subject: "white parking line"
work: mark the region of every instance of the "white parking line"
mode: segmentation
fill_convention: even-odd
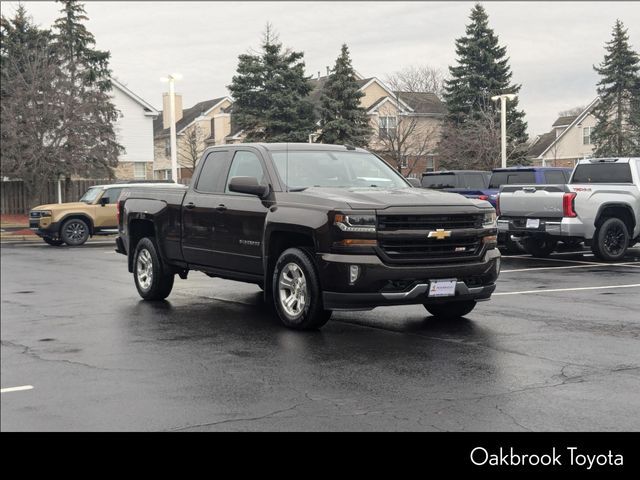
[[[591,287],[579,287],[575,288],[555,289],[543,289],[533,290],[514,292],[510,292],[494,293],[493,296],[512,295],[523,294],[548,293],[559,292],[574,291],[591,290],[606,289],[625,288],[629,288],[640,287],[640,284],[629,284],[627,285],[599,286]]]
[[[593,262],[577,260],[572,260],[553,258],[543,258],[528,256],[524,256],[522,257],[502,257],[505,258],[512,258],[525,259],[545,261],[551,261],[565,263],[575,263],[579,264],[598,265],[619,265],[614,263]]]
[[[29,385],[24,385],[26,386],[22,386],[5,388],[0,389],[0,393],[6,393],[22,391],[30,390],[34,388],[33,386]]]
[[[507,270],[501,270],[500,272],[501,274],[508,273],[529,271],[544,270],[554,270],[563,269],[584,268],[595,267],[614,266],[631,267],[636,268],[640,268],[640,262],[632,262],[630,263],[606,264],[604,263],[600,264],[592,263],[594,264],[582,265],[561,266],[555,267],[536,267],[519,269]]]

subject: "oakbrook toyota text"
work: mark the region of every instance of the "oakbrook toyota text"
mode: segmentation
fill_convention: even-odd
[[[504,449],[501,446],[498,452],[492,453],[482,447],[476,447],[471,451],[470,456],[471,461],[474,465],[481,466],[570,466],[584,467],[586,470],[590,470],[596,466],[624,466],[624,460],[623,455],[614,453],[610,450],[606,453],[597,454],[580,452],[578,447],[567,447],[565,453],[553,447],[549,453],[541,454],[521,453],[514,451],[514,448]]]

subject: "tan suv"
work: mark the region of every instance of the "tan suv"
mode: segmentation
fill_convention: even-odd
[[[97,185],[89,188],[78,202],[43,205],[33,208],[29,213],[29,227],[48,244],[55,246],[59,246],[65,243],[70,246],[78,246],[84,244],[91,235],[107,235],[117,233],[116,203],[123,189],[130,187],[153,186],[155,183],[124,183],[109,185]],[[166,187],[166,183],[156,182]]]

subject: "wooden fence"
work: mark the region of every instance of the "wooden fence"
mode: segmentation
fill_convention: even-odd
[[[15,214],[19,215],[28,213],[29,209],[37,205],[49,204],[58,202],[58,181],[49,181],[39,197],[38,201],[33,205],[28,205],[29,201],[22,181],[2,181],[0,184],[0,214]],[[78,201],[90,186],[101,184],[113,183],[113,181],[95,179],[97,180],[74,180],[66,184],[62,182],[61,186],[63,202],[71,202]]]

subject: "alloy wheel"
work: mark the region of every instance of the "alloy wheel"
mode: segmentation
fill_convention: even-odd
[[[278,281],[280,303],[285,313],[292,318],[298,318],[304,311],[305,307],[309,301],[309,295],[305,276],[300,266],[295,263],[288,263],[280,273]]]

